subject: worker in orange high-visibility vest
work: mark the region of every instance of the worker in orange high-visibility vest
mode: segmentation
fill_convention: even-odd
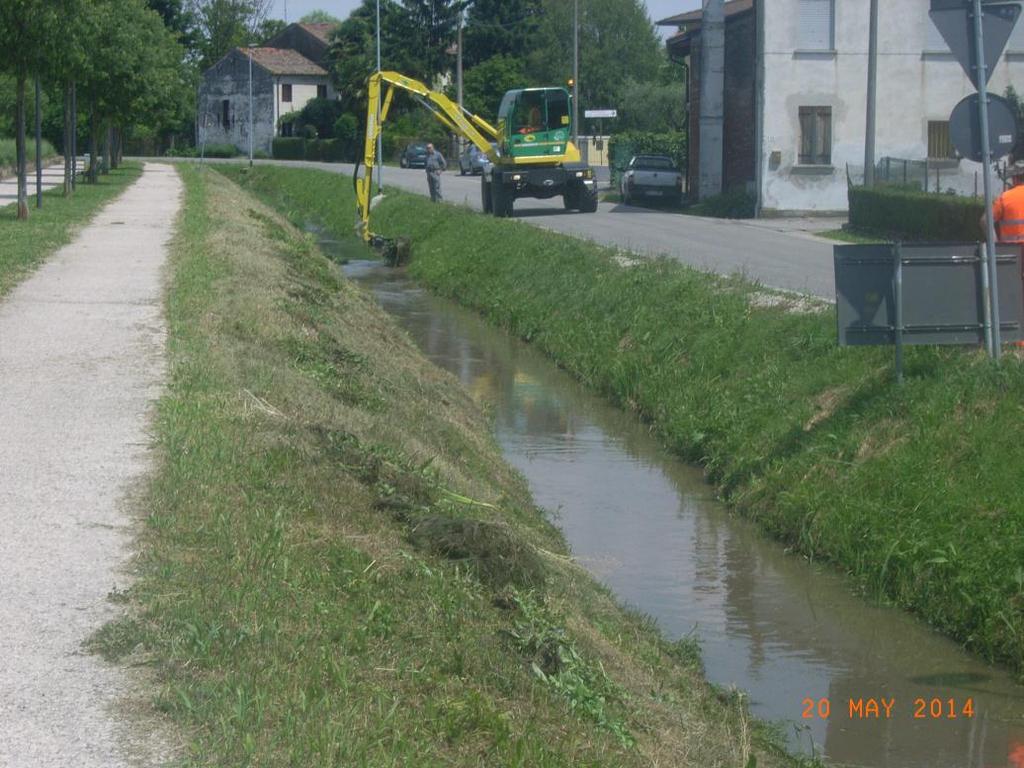
[[[998,243],[1017,243],[1024,244],[1024,162],[1018,161],[1010,169],[1013,186],[1000,195],[993,204],[993,215]],[[982,216],[980,220],[982,231],[987,234],[986,218]]]

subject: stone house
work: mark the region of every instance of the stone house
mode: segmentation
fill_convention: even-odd
[[[745,187],[756,195],[761,214],[844,212],[847,208],[847,186],[863,180],[869,20],[867,3],[860,0],[730,0],[724,3],[724,82],[722,98],[722,189]],[[910,179],[946,191],[973,193],[980,165],[957,157],[949,138],[949,116],[954,106],[974,89],[928,16],[931,0],[902,0],[880,4],[876,137],[876,159],[882,167],[911,168]],[[657,24],[679,28],[666,42],[671,57],[688,62],[690,150],[689,168],[691,180],[700,176],[702,10],[666,18]],[[1013,83],[1019,93],[1024,89],[1024,21],[1016,29],[990,80],[989,91],[1000,95]]]
[[[263,46],[251,48],[235,48],[203,73],[198,95],[197,124],[197,142],[233,144],[244,153],[249,151],[250,61],[251,55],[252,119],[253,149],[270,153],[273,137],[290,134],[290,123],[281,123],[280,117],[302,109],[312,98],[337,98],[326,68],[331,24],[296,24],[290,25]]]

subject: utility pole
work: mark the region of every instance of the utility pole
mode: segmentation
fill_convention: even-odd
[[[973,21],[975,41],[975,65],[976,87],[979,94],[980,132],[985,202],[986,237],[986,265],[982,266],[983,278],[987,267],[988,285],[983,287],[983,293],[987,287],[989,315],[988,319],[990,328],[986,336],[990,356],[994,359],[999,359],[1001,352],[1001,337],[995,245],[996,239],[992,208],[993,204],[991,157],[989,138],[989,124],[988,117],[989,103],[987,89],[988,80],[983,41],[983,21],[981,0],[973,0]]]
[[[456,68],[457,80],[457,101],[460,112],[464,111],[463,98],[463,32],[464,8],[460,8],[458,21],[457,34],[457,64]],[[460,156],[463,150],[463,139],[461,135],[456,140],[457,151]]]
[[[41,144],[41,86],[39,77],[36,75],[35,82],[35,154],[36,176],[36,205],[37,209],[42,209],[42,167]]]
[[[574,22],[573,26],[574,34],[573,84],[572,101],[572,116],[573,140],[574,144],[578,144],[579,130],[579,111],[578,107],[579,97],[579,0],[574,0]]]
[[[377,116],[376,114],[378,136],[376,152],[377,156],[377,179],[378,195],[382,190],[382,168],[383,164],[382,151],[382,134],[380,101],[378,98]],[[376,38],[377,70],[378,74],[382,71],[381,60],[381,25],[380,0],[376,1]],[[372,173],[372,169],[366,169],[366,173]]]
[[[869,187],[874,187],[876,122],[877,67],[878,55],[878,19],[879,5],[878,0],[870,0],[869,40],[868,53],[868,72],[866,118],[864,186]]]
[[[249,163],[250,169],[253,165],[253,98],[252,75],[252,64],[254,44],[249,44],[248,48],[249,58],[249,88],[248,101],[249,121]]]

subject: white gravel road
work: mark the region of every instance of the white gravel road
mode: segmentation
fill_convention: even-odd
[[[153,734],[141,733],[115,711],[133,689],[133,681],[122,670],[82,650],[82,641],[117,613],[107,594],[128,584],[132,516],[125,501],[150,464],[148,424],[164,378],[163,268],[183,186],[172,166],[147,164],[142,177],[64,248],[0,302],[0,634],[0,765],[4,768],[110,768],[152,764],[161,750]]]

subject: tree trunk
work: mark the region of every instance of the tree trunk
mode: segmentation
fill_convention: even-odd
[[[72,167],[71,184],[73,192],[77,187],[77,153],[78,147],[77,143],[78,133],[77,89],[76,84],[72,81],[71,86],[71,160]]]
[[[107,122],[103,131],[103,154],[102,173],[105,175],[109,174],[111,166],[112,132],[111,124]]]
[[[64,197],[70,196],[72,191],[72,173],[73,143],[71,138],[72,124],[72,85],[70,81],[66,84],[64,96],[64,116],[62,153],[64,157],[63,192]]]
[[[19,74],[17,78],[16,91],[16,163],[17,185],[17,219],[26,221],[28,217],[27,194],[26,141],[26,133],[25,114],[26,110],[25,97],[26,76]]]
[[[100,133],[99,122],[94,103],[90,107],[90,162],[88,174],[89,183],[94,184],[97,182],[99,169],[99,155]]]
[[[120,161],[121,135],[121,131],[119,127],[115,126],[112,130],[111,163],[111,169],[117,169]]]

